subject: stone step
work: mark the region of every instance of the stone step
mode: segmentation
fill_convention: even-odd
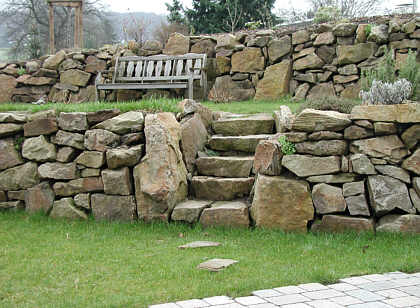
[[[230,201],[238,198],[242,198],[248,196],[252,189],[254,181],[254,177],[236,178],[226,178],[203,176],[196,176],[192,178],[191,184],[193,193],[195,198],[205,200],[226,201]]]
[[[210,157],[204,157],[196,159],[196,164],[198,172],[201,175],[231,178],[242,178],[250,176],[253,165],[254,157],[250,156],[244,157],[229,157],[214,156]]]
[[[266,140],[274,137],[276,135],[268,134],[261,134],[259,135],[235,136],[228,136],[214,135],[210,138],[209,143],[209,147],[214,150],[219,151],[237,151],[251,153],[255,153],[255,150],[258,144],[261,140]]]
[[[200,224],[206,227],[250,227],[249,208],[249,204],[243,201],[236,201],[218,201],[213,203],[210,208],[205,208],[202,213],[200,219]]]
[[[213,129],[216,134],[220,134],[226,136],[242,136],[249,135],[268,134],[272,134],[274,130],[275,123],[272,114],[262,114],[249,115],[245,115],[232,117],[222,118],[218,120],[213,122]]]

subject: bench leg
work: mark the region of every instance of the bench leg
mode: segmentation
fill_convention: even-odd
[[[95,101],[98,102],[99,102],[99,89],[98,91],[97,87],[95,87]]]
[[[189,79],[188,86],[188,97],[189,99],[193,99],[193,79]]]

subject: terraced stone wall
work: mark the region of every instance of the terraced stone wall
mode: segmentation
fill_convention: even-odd
[[[105,46],[99,50],[61,50],[57,54],[34,60],[9,63],[0,63],[0,102],[33,102],[43,97],[45,101],[78,103],[95,100],[94,81],[99,71],[109,70],[113,71],[117,57],[136,55],[147,56],[161,54],[176,55],[190,53],[206,53],[208,57],[208,99],[218,101],[238,101],[252,99],[274,100],[289,93],[297,99],[314,98],[327,95],[351,98],[357,98],[360,90],[360,77],[362,69],[377,65],[383,57],[385,48],[393,48],[398,68],[407,57],[409,49],[418,54],[416,59],[420,62],[420,16],[385,17],[374,23],[351,22],[338,24],[323,24],[292,32],[283,29],[241,32],[234,34],[223,34],[207,36],[186,36],[176,33],[171,36],[165,46],[156,41],[148,41],[142,46],[132,41],[126,46]],[[160,96],[182,97],[185,90],[150,90],[146,91],[120,90],[106,93],[102,90],[100,100],[121,101]],[[204,96],[198,82],[194,91],[196,100]],[[112,73],[105,73],[104,78],[109,81],[112,79]]]

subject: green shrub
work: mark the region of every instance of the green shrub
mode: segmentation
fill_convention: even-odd
[[[367,38],[370,34],[372,30],[372,25],[370,24],[368,24],[365,29],[365,34]]]
[[[322,7],[318,9],[315,15],[314,21],[317,23],[322,23],[326,22],[339,20],[341,16],[341,14],[340,10],[336,7],[332,6],[327,6],[329,7]]]
[[[331,96],[325,96],[327,97],[306,100],[299,108],[296,113],[299,113],[305,109],[309,108],[319,110],[330,110],[350,114],[353,107],[361,104],[360,100],[348,99]]]
[[[407,59],[402,64],[399,71],[399,78],[408,80],[411,83],[412,87],[412,96],[413,100],[420,99],[420,93],[418,93],[420,90],[420,65],[416,60],[416,53],[411,50],[409,50]]]
[[[296,151],[295,145],[291,142],[287,140],[286,136],[280,136],[278,140],[280,144],[281,148],[282,151],[284,155],[290,155],[295,153]]]
[[[21,67],[17,69],[17,74],[20,76],[24,75],[25,73],[26,75],[26,69],[22,67]]]

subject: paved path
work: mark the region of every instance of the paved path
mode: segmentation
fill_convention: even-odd
[[[252,292],[252,296],[240,297],[233,299],[226,296],[220,296],[182,301],[171,303],[149,306],[149,308],[199,308],[203,307],[216,308],[274,308],[278,307],[289,308],[339,308],[343,307],[360,308],[382,308],[401,307],[420,308],[420,273],[412,274],[407,274],[399,272],[393,272],[391,273],[370,275],[340,279],[338,284],[324,285],[317,283],[313,283],[262,290]]]

